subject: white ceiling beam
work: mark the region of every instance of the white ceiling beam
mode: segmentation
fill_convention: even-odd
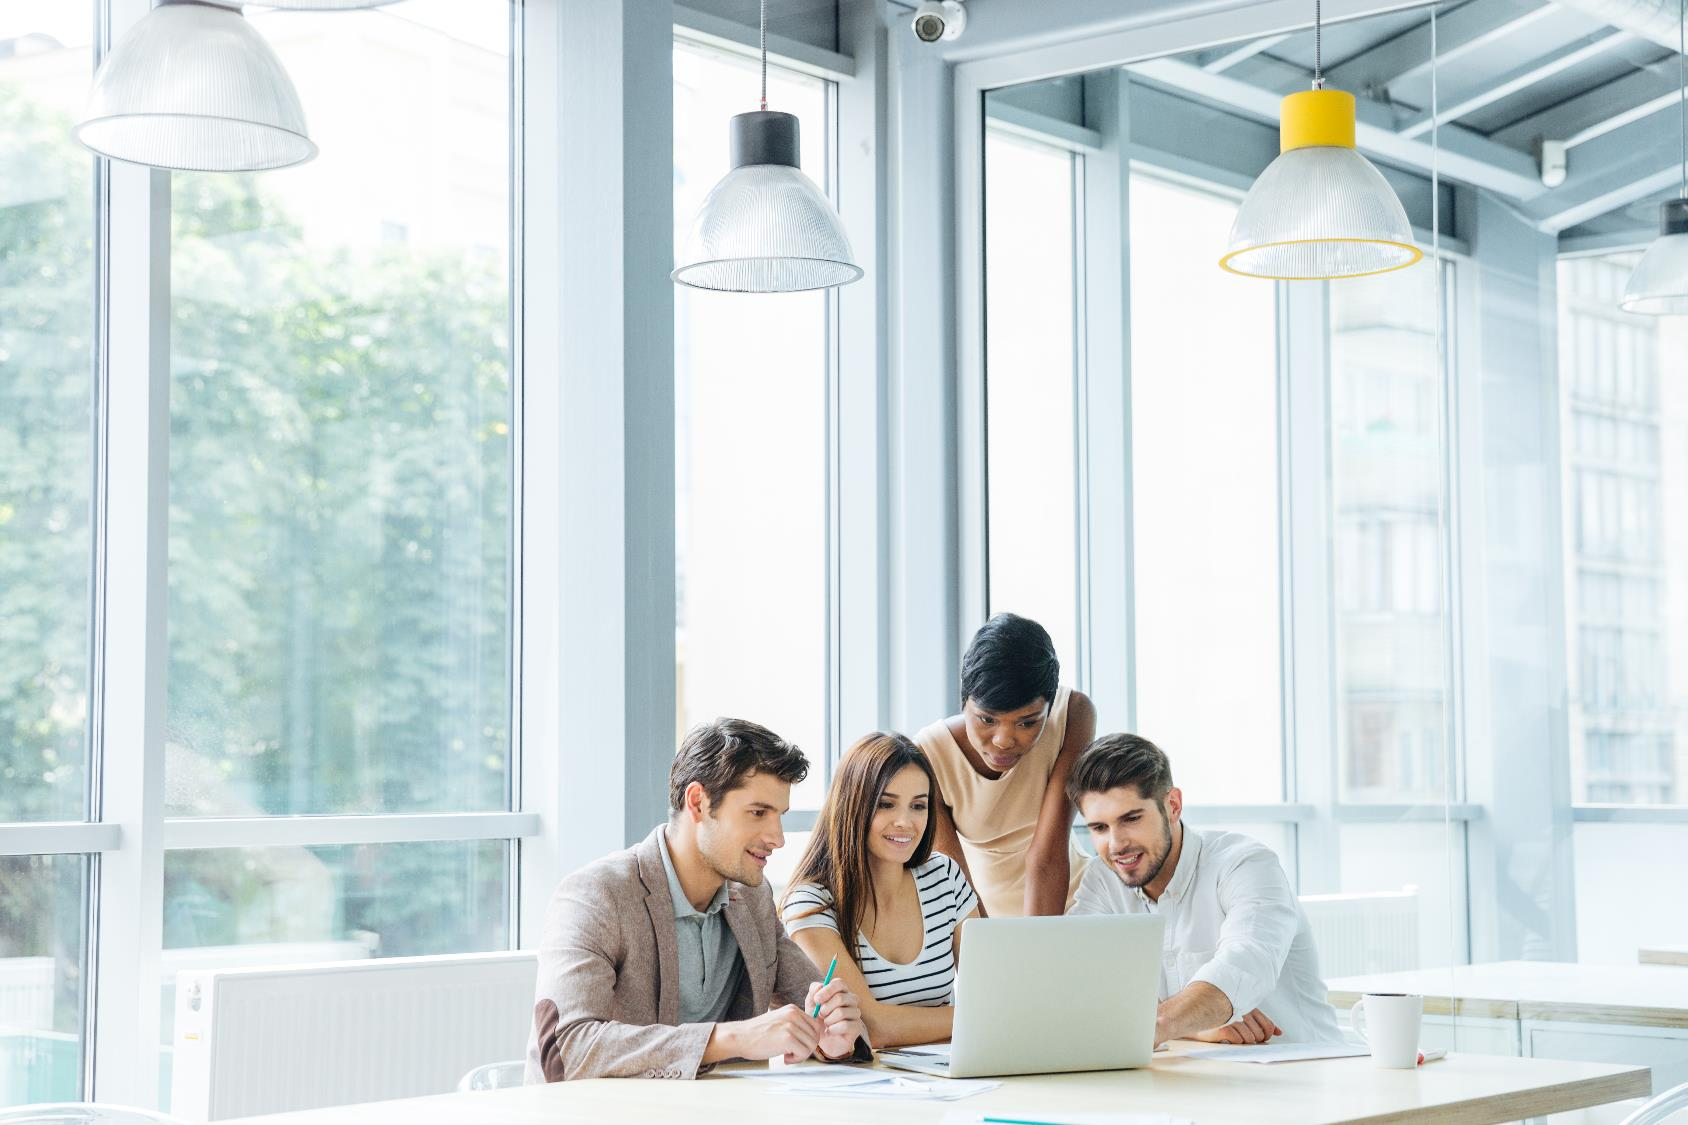
[[[1445,101],[1435,114],[1425,113],[1399,130],[1403,137],[1416,137],[1429,132],[1433,127],[1448,124],[1631,42],[1634,37],[1620,29],[1608,29],[1517,68],[1499,79],[1483,79]]]
[[[1547,194],[1525,205],[1524,210],[1544,231],[1557,232],[1576,226],[1675,185],[1680,174],[1677,123],[1671,115],[1655,114],[1603,135],[1571,151],[1567,182]]]
[[[1491,134],[1491,139],[1519,148],[1526,148],[1537,138],[1565,141],[1572,148],[1646,117],[1676,105],[1681,95],[1673,82],[1668,82],[1656,72],[1643,68],[1525,117]]]
[[[1240,63],[1270,49],[1291,37],[1286,33],[1257,38],[1237,46],[1223,50],[1214,58],[1202,64],[1202,69],[1207,72],[1216,74],[1225,72]]]
[[[1517,34],[1555,12],[1554,5],[1532,0],[1474,0],[1437,19],[1437,55],[1442,66]],[[1428,16],[1425,21],[1362,53],[1326,69],[1326,85],[1349,91],[1385,88],[1428,71],[1431,57]]]

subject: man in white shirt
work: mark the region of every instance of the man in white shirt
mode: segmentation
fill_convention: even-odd
[[[1332,1042],[1342,1040],[1319,970],[1312,933],[1275,855],[1261,843],[1236,833],[1200,833],[1181,824],[1182,794],[1174,785],[1168,756],[1146,738],[1119,733],[1095,740],[1074,764],[1066,789],[1087,825],[1101,861],[1087,866],[1069,914],[1158,913],[1166,919],[1156,1043],[1184,1037],[1226,1043],[1261,1043],[1279,1035],[1287,1042]]]

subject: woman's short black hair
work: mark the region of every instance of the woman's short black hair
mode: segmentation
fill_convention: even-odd
[[[1040,699],[1053,704],[1058,689],[1060,666],[1052,640],[1046,630],[1036,622],[1005,611],[991,618],[975,634],[962,660],[961,677],[962,700],[988,711],[1012,711],[1029,705]]]

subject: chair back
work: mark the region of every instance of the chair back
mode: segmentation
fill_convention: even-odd
[[[523,1085],[525,1070],[525,1060],[508,1061],[484,1064],[471,1070],[459,1081],[458,1090],[464,1092],[507,1088]]]
[[[1683,1083],[1650,1099],[1629,1116],[1624,1119],[1621,1125],[1660,1125],[1668,1119],[1681,1111],[1688,1110],[1688,1083]]]

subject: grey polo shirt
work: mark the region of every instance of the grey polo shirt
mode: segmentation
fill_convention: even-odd
[[[729,892],[725,881],[704,911],[700,912],[693,907],[681,886],[669,849],[665,827],[661,837],[661,852],[674,909],[680,989],[679,1023],[714,1023],[722,1020],[732,1001],[742,963],[742,957],[735,938],[723,915]]]

